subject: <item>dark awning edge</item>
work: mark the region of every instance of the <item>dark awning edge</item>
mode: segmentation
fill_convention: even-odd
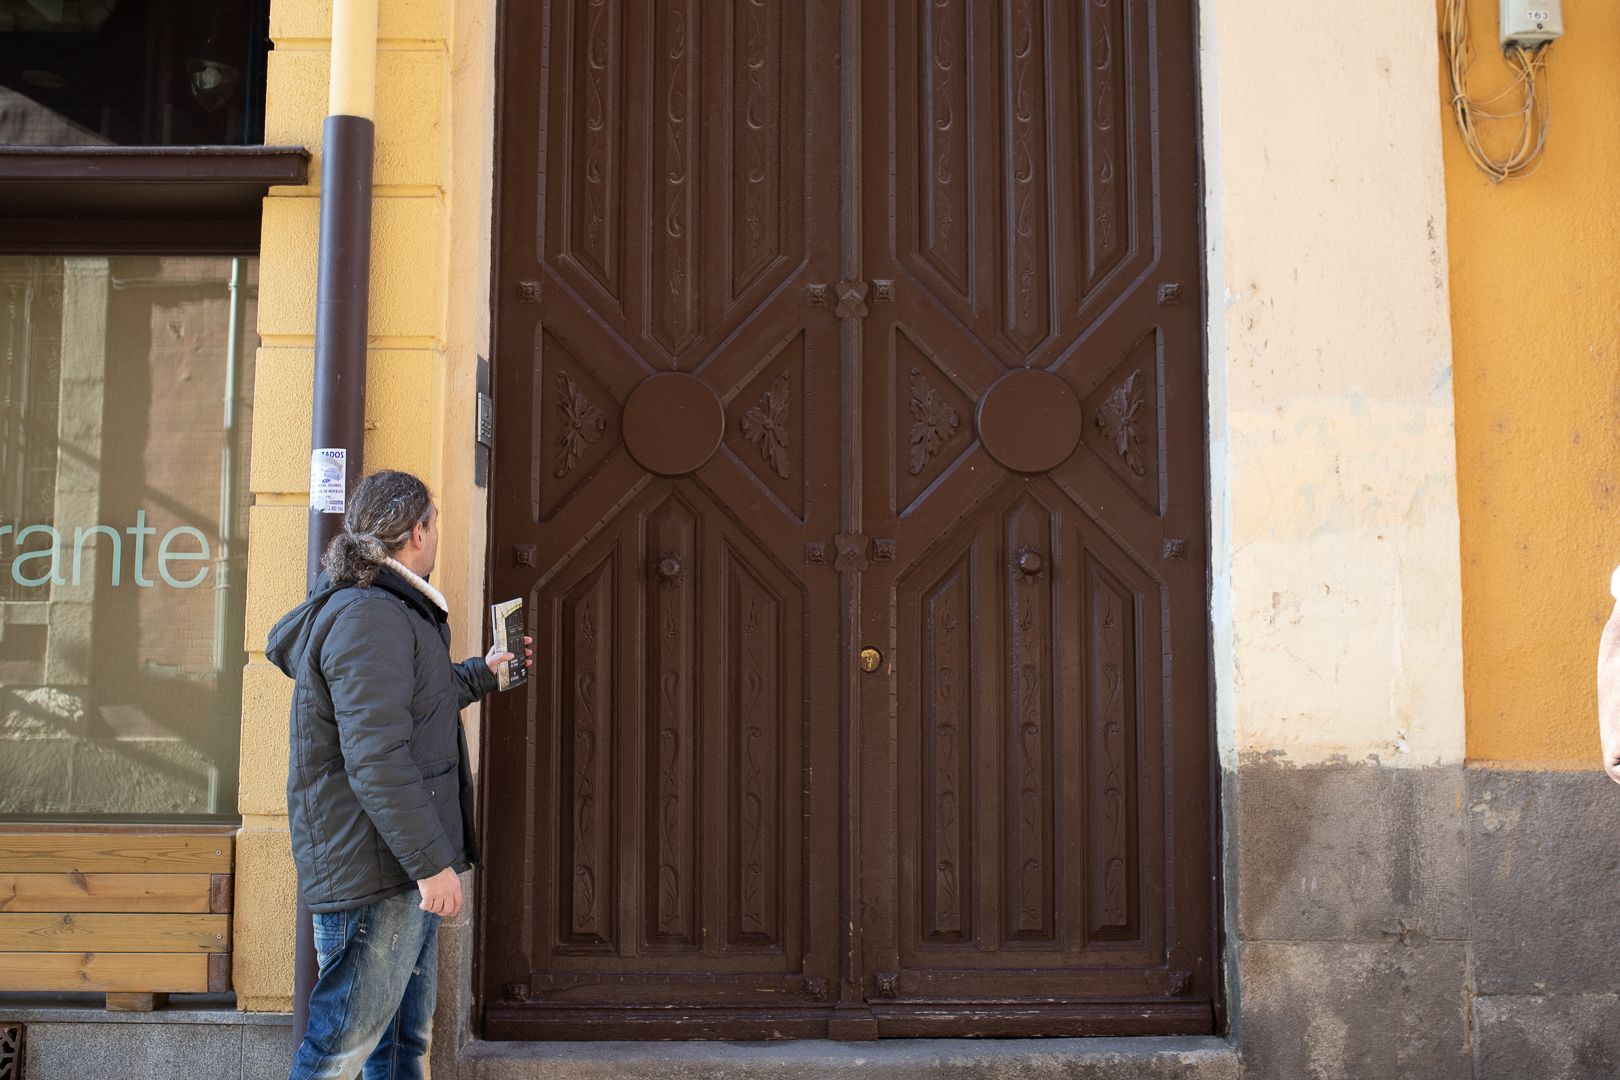
[[[0,146],[0,251],[62,252],[107,249],[156,251],[194,246],[206,250],[246,250],[256,246],[263,198],[271,186],[302,186],[308,182],[310,152],[300,146],[194,147],[66,147]],[[177,230],[170,223],[188,222],[192,227]]]
[[[310,154],[306,148],[295,146],[188,146],[166,147],[94,146],[63,147],[0,145],[0,184],[47,180],[70,183],[104,184],[113,183],[165,184],[257,183],[263,185],[301,185],[306,181]]]

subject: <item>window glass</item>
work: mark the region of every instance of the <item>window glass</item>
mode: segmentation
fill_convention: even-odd
[[[267,0],[0,0],[0,145],[236,145],[263,141],[264,60],[267,49]]]
[[[28,257],[0,256],[0,819],[209,819],[235,816],[243,643],[247,479],[256,319],[257,259],[244,257]]]

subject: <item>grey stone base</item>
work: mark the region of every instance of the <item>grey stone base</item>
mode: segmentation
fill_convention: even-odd
[[[1577,1080],[1620,1076],[1620,964],[1615,947],[1620,937],[1620,789],[1601,773],[1468,771],[1468,809],[1473,910],[1474,1054],[1476,1080]]]
[[[1497,996],[1481,998],[1475,1002],[1475,1076],[1481,1080],[1537,1077],[1547,1080],[1575,1080],[1620,1076],[1620,1000],[1615,994],[1544,997]]]
[[[1613,942],[1620,936],[1620,791],[1602,773],[1512,772],[1454,767],[1396,769],[1370,764],[1297,768],[1260,758],[1225,778],[1229,795],[1227,882],[1236,881],[1234,1030],[1250,1080],[1397,1080],[1582,1080],[1620,1076],[1620,975]]]
[[[1466,995],[1466,950],[1453,942],[1417,947],[1377,944],[1255,942],[1243,946],[1243,1055],[1249,1077],[1324,1080],[1397,1080],[1470,1080]]]
[[[278,1015],[240,1014],[230,1010],[152,1012],[147,1014],[109,1014],[96,1010],[51,1009],[9,1010],[0,1002],[0,1018],[22,1020],[27,1024],[25,1080],[83,1080],[130,1077],[170,1080],[286,1080],[292,1056],[290,1017]]]
[[[687,1042],[641,1043],[472,1043],[463,1048],[459,1076],[463,1080],[682,1080],[699,1076],[705,1080],[811,1080],[815,1078],[984,1078],[988,1080],[1238,1080],[1243,1074],[1236,1050],[1216,1038],[1143,1038],[1137,1039],[965,1040],[898,1040],[858,1043],[807,1041],[764,1043]]]

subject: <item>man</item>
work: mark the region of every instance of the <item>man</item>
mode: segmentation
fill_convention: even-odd
[[[296,682],[291,712],[288,802],[292,847],[302,893],[311,911],[319,973],[310,998],[308,1031],[296,1053],[291,1080],[340,1080],[363,1070],[366,1080],[421,1076],[435,1001],[438,920],[459,913],[462,902],[461,874],[476,860],[468,755],[459,710],[496,689],[498,665],[514,658],[502,651],[452,664],[447,604],[427,579],[434,566],[438,537],[437,510],[424,483],[407,473],[384,471],[364,478],[350,498],[342,531],[324,555],[323,572],[312,595],[275,625],[266,656]],[[525,666],[533,663],[525,637]]]

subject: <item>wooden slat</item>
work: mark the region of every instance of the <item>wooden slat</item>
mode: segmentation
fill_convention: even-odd
[[[136,824],[109,822],[93,823],[51,822],[19,822],[0,823],[0,835],[74,834],[161,835],[185,835],[234,837],[238,830],[237,826],[222,824]]]
[[[103,914],[0,913],[0,952],[149,953],[192,953],[223,952],[229,949],[229,916],[222,915],[170,914]]]
[[[0,953],[0,990],[131,992],[206,992],[208,983],[208,956],[201,954]]]
[[[105,1001],[106,1011],[151,1012],[167,1003],[167,995],[150,993],[107,993]]]
[[[224,875],[190,874],[20,874],[0,872],[0,912],[118,912],[207,913],[214,910],[212,903],[218,884],[216,879]]]
[[[223,874],[212,875],[209,896],[209,905],[207,910],[213,913],[229,913],[232,909],[234,890],[234,882],[231,875]]]
[[[211,953],[208,957],[208,965],[207,988],[209,993],[224,993],[232,990],[232,953]]]
[[[139,833],[127,831],[41,832],[6,832],[0,832],[0,871],[12,873],[84,873],[101,872],[148,873],[161,872],[228,873],[232,867],[233,838],[227,835],[202,833]]]

